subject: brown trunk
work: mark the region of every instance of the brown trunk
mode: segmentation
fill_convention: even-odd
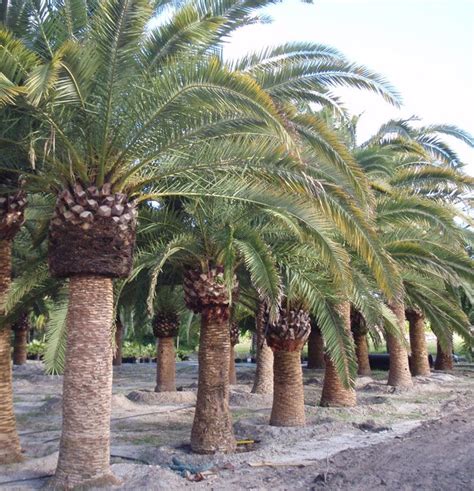
[[[320,329],[313,325],[312,326],[310,335],[308,339],[308,356],[307,369],[325,369],[324,352],[324,341]]]
[[[175,352],[174,337],[157,338],[157,368],[155,392],[176,392],[176,357]]]
[[[229,381],[230,385],[235,385],[237,384],[237,380],[235,362],[235,351],[234,346],[231,346],[231,350],[229,362]]]
[[[328,354],[326,354],[325,359],[326,365],[321,398],[320,406],[337,407],[350,407],[356,405],[356,391],[352,388],[345,387],[333,363]],[[345,328],[349,335],[351,335],[350,310],[350,302],[345,302],[340,304],[338,309],[340,314],[343,319]]]
[[[410,387],[413,385],[409,367],[408,354],[404,344],[395,336],[387,332],[386,332],[390,363],[388,381],[388,385],[396,387]],[[405,338],[405,311],[403,302],[399,301],[390,304],[389,307],[396,316],[398,323],[398,328]]]
[[[117,317],[116,321],[115,338],[115,351],[113,359],[113,366],[122,366],[122,357],[123,335],[124,330],[121,320]]]
[[[425,332],[424,326],[425,328],[424,316],[419,312],[412,309],[406,311],[406,317],[409,322],[409,329],[411,353],[411,371],[413,376],[425,376],[430,374],[430,370]]]
[[[264,304],[260,303],[256,318],[257,346],[256,369],[254,384],[251,392],[258,394],[273,394],[273,368],[274,356],[272,351],[268,346],[265,335],[264,316]]]
[[[20,444],[16,427],[16,423],[13,406],[12,370],[11,359],[11,346],[10,342],[11,334],[11,329],[6,325],[0,332],[0,464],[19,462],[22,460]],[[0,315],[4,314],[4,306],[11,279],[11,240],[0,240]]]
[[[60,488],[84,487],[117,483],[110,470],[110,424],[112,381],[112,358],[111,331],[113,319],[113,288],[112,279],[99,276],[84,275],[71,277],[69,281],[69,304],[67,318],[67,334],[66,357],[63,386],[63,421],[57,469],[51,485]]]
[[[358,366],[358,375],[365,376],[371,376],[371,370],[369,360],[369,355],[367,335],[365,334],[354,334],[355,348]]]
[[[274,426],[304,426],[305,424],[303,381],[301,363],[301,355],[300,351],[275,351],[273,368],[274,370],[274,393],[270,424]]]
[[[370,376],[371,372],[369,360],[369,356],[367,335],[369,331],[365,319],[360,311],[358,311],[353,305],[351,308],[351,329],[354,339],[358,368],[358,375],[366,376]]]
[[[199,352],[199,376],[196,408],[191,435],[191,446],[193,451],[199,453],[233,452],[236,447],[236,443],[233,431],[231,414],[229,408],[229,367],[230,347],[229,324],[229,307],[224,305],[214,306],[212,305],[202,310]]]
[[[28,333],[28,329],[22,328],[14,329],[14,346],[13,361],[14,365],[24,365],[27,361],[27,349]]]
[[[444,351],[440,344],[438,340],[437,345],[437,351],[436,358],[434,366],[435,370],[453,370],[452,343],[451,339],[451,346],[448,351]]]

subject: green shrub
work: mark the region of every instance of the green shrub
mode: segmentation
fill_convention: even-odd
[[[27,354],[32,356],[36,356],[39,357],[44,355],[46,345],[45,341],[33,340],[27,345]]]

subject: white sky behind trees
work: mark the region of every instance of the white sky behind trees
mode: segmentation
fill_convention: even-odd
[[[309,41],[334,46],[352,61],[362,64],[383,75],[403,95],[403,107],[399,110],[387,104],[379,97],[361,91],[343,90],[336,91],[344,98],[347,108],[354,114],[363,114],[359,121],[359,140],[363,141],[376,131],[381,124],[391,118],[403,118],[415,115],[421,117],[424,124],[440,123],[445,124],[455,124],[474,135],[474,0],[314,0],[314,4],[304,4],[295,0],[284,0],[281,4],[270,7],[265,11],[274,19],[271,24],[245,27],[236,33],[225,50],[226,57],[237,57],[249,51],[258,51],[263,47],[281,44],[291,41]],[[457,144],[450,141],[464,162],[468,164],[467,171],[474,176],[474,150],[461,143]]]

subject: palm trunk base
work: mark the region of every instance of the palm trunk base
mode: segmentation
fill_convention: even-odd
[[[355,390],[352,388],[345,387],[329,355],[325,354],[325,365],[326,365],[321,398],[320,405],[324,407],[353,407],[357,403]],[[344,327],[348,335],[352,336],[351,329],[351,319],[350,315],[351,309],[350,303],[346,301],[339,304],[337,308],[339,314],[344,323]]]
[[[414,311],[410,311],[407,315],[409,322],[410,345],[411,349],[411,372],[413,376],[426,376],[431,374],[430,370],[425,332],[424,327],[424,319],[422,315]]]
[[[117,483],[110,470],[110,425],[112,382],[112,356],[111,335],[113,308],[113,287],[111,279],[98,276],[72,276],[69,282],[69,305],[67,317],[67,329],[66,362],[63,385],[63,421],[57,469],[51,485],[56,488],[69,489],[105,483]]]
[[[367,335],[354,334],[355,348],[358,366],[358,375],[363,376],[371,376],[371,370],[369,360],[369,355],[367,339]]]
[[[10,353],[10,341],[11,329],[5,328],[0,331],[0,464],[7,464],[19,462],[23,460],[20,444],[16,428],[16,423],[13,406],[12,377]]]
[[[4,464],[18,462],[22,461],[21,449],[16,426],[13,403],[12,369],[11,358],[11,330],[8,326],[0,330],[0,464]],[[4,300],[9,288],[11,280],[11,240],[0,240],[0,316],[3,312]]]
[[[274,351],[274,393],[272,409],[270,421],[270,425],[275,426],[282,426],[289,427],[305,425],[303,380],[301,364],[301,356],[300,351]]]
[[[326,355],[325,360],[326,366],[320,405],[324,407],[352,407],[357,405],[356,391],[352,388],[346,388],[343,384],[335,367],[332,361],[328,355]]]
[[[413,384],[409,367],[408,354],[406,349],[396,337],[387,333],[387,341],[390,357],[390,364],[388,381],[388,385],[401,388],[407,388],[412,387]]]
[[[122,360],[123,338],[123,334],[124,328],[119,318],[116,322],[115,339],[115,352],[113,358],[113,366],[122,366]]]
[[[397,337],[387,332],[386,337],[390,363],[388,381],[388,385],[400,388],[410,388],[413,384],[409,366],[408,353],[405,347]],[[396,316],[398,323],[398,327],[402,336],[405,337],[405,309],[403,303],[399,301],[390,303],[389,307]]]
[[[88,480],[82,481],[81,484],[77,484],[71,485],[68,480],[67,476],[61,476],[55,475],[44,487],[44,489],[53,490],[63,490],[65,491],[82,489],[86,490],[87,489],[106,488],[110,486],[119,486],[123,482],[111,473],[110,474]]]
[[[196,407],[191,436],[191,447],[194,452],[204,454],[213,454],[217,452],[230,453],[235,451],[236,443],[233,431],[232,419],[229,408],[229,370],[230,342],[228,321],[229,317],[229,306],[224,306],[211,307],[205,308],[201,315],[201,326],[199,350],[199,375]]]
[[[273,369],[274,357],[273,352],[269,347],[266,341],[264,325],[264,306],[261,302],[257,313],[256,324],[257,335],[256,337],[257,345],[256,349],[257,353],[256,360],[256,369],[254,383],[251,392],[255,394],[262,394],[264,395],[273,393]]]
[[[230,385],[236,385],[237,383],[236,369],[235,362],[235,350],[233,346],[231,348],[231,354],[229,362],[229,381]]]
[[[155,392],[176,392],[176,361],[174,341],[174,337],[165,337],[157,339],[157,383],[155,388]]]
[[[437,342],[437,353],[435,362],[434,366],[435,370],[442,370],[446,371],[453,370],[454,366],[453,367],[452,347],[449,352],[444,351],[441,346],[439,342]]]
[[[14,332],[14,346],[13,361],[14,365],[22,365],[26,364],[27,360],[27,348],[28,330],[24,329],[16,329]]]
[[[324,341],[322,336],[320,330],[313,326],[312,326],[310,335],[308,339],[308,356],[307,369],[325,369],[324,352]]]

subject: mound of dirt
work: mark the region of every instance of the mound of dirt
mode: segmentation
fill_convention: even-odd
[[[186,482],[186,480],[170,470],[163,468],[159,466],[147,465],[119,464],[112,464],[112,473],[122,481],[122,485],[118,489],[151,489],[150,484],[153,483],[152,488],[155,490],[174,490],[182,489]],[[117,487],[112,488],[117,489]]]
[[[194,404],[196,401],[196,393],[190,391],[168,392],[156,392],[145,390],[137,390],[129,393],[126,397],[131,401],[137,404],[148,405],[162,405],[185,404]]]
[[[267,407],[271,408],[272,404],[273,396],[272,394],[254,394],[250,392],[250,388],[247,386],[231,386],[230,393],[229,402],[231,406],[248,407],[254,408],[255,407]]]
[[[132,411],[137,409],[137,405],[126,397],[124,394],[113,394],[112,397],[112,409],[115,410],[127,410]]]

